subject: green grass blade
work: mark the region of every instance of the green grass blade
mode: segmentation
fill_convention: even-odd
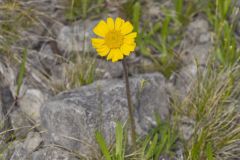
[[[88,5],[89,1],[87,0],[83,0],[81,1],[82,9],[83,18],[86,18],[87,14]]]
[[[159,155],[163,152],[164,148],[165,147],[168,140],[168,137],[166,128],[163,128],[163,132],[161,132],[161,142],[158,146],[158,147],[157,151],[158,149],[157,155]]]
[[[162,29],[161,33],[162,41],[166,42],[168,34],[168,28],[170,21],[171,17],[170,19],[170,16],[167,16],[165,20],[163,21],[162,25]]]
[[[22,85],[24,76],[25,74],[26,68],[27,54],[27,49],[24,49],[23,51],[23,55],[21,65],[19,71],[17,82],[17,87],[16,96],[20,95],[19,94],[20,89]]]
[[[136,2],[133,6],[133,25],[136,32],[140,31],[139,30],[139,25],[141,13],[141,7],[140,2]]]
[[[98,143],[101,150],[106,160],[111,160],[110,152],[109,152],[106,142],[104,138],[100,132],[96,132],[96,135],[95,135],[97,143]]]
[[[169,32],[168,34],[168,29],[171,18],[170,16],[167,16],[165,20],[164,20],[162,24],[161,37],[161,43],[163,50],[163,54],[167,54],[167,40],[168,36]]]
[[[174,0],[175,9],[177,13],[177,15],[180,15],[182,13],[183,7],[183,0]]]
[[[213,154],[212,145],[209,143],[208,142],[206,150],[207,154],[207,160],[214,160]]]
[[[144,141],[143,140],[141,147],[142,145],[142,151],[141,156],[143,160],[145,156],[145,152],[147,149],[148,144],[150,141],[151,140],[150,135],[147,135]]]
[[[151,143],[146,155],[146,159],[150,159],[153,155],[155,151],[156,146],[158,139],[158,134],[155,134],[155,135],[152,142]]]
[[[116,157],[119,157],[119,159],[123,159],[123,128],[121,124],[119,123],[117,123],[116,128],[116,134],[115,132],[116,136]]]
[[[225,19],[226,18],[228,13],[231,8],[231,5],[232,1],[228,1],[224,0],[223,3],[224,12],[223,10],[224,14]]]

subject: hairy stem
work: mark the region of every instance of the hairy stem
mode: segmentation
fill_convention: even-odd
[[[135,151],[136,149],[136,134],[135,127],[134,112],[132,103],[131,98],[131,94],[129,85],[128,74],[128,69],[127,64],[125,59],[123,59],[122,64],[123,64],[124,74],[126,87],[126,91],[128,104],[129,117],[131,128],[131,134],[132,144],[134,148]]]

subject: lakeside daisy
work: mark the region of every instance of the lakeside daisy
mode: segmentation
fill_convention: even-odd
[[[100,38],[93,38],[91,39],[93,47],[96,48],[97,53],[102,57],[103,57],[107,56],[107,60],[112,60],[112,62],[115,62],[124,58],[124,56],[129,56],[132,51],[134,51],[134,50],[136,46],[135,39],[137,35],[137,33],[136,32],[132,32],[133,28],[132,24],[128,21],[125,22],[124,20],[119,17],[115,19],[115,21],[111,18],[107,18],[106,22],[102,20],[97,24],[93,30],[93,32]]]

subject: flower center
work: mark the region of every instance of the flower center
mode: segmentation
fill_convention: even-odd
[[[123,37],[122,35],[119,31],[113,30],[111,31],[110,31],[106,34],[105,39],[105,44],[111,49],[116,48],[120,48],[123,43]]]

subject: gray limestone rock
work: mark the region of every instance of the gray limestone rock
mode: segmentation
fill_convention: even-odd
[[[15,150],[14,151],[10,159],[11,160],[19,160],[23,159],[21,160],[25,159],[23,160],[27,159],[27,152],[23,146],[23,143],[18,141],[14,141],[16,142],[13,142],[13,146]]]
[[[174,96],[176,96],[182,99],[183,98],[185,97],[190,90],[192,85],[196,79],[197,73],[197,66],[193,64],[192,65],[188,65],[183,67],[183,68],[178,71],[180,72],[175,73],[170,77],[169,86],[168,88],[170,93]]]
[[[184,98],[189,91],[192,85],[195,81],[197,77],[197,72],[202,72],[206,69],[206,65],[209,59],[210,54],[211,50],[213,47],[213,45],[211,41],[211,35],[212,37],[209,27],[208,21],[203,18],[204,17],[199,16],[192,22],[188,25],[187,30],[185,34],[185,37],[181,43],[183,50],[180,54],[180,58],[184,65],[184,66],[171,76],[172,83],[170,89],[171,94],[172,94],[176,95],[181,97],[179,98]],[[199,67],[196,66],[198,65]]]
[[[89,52],[92,48],[90,38],[94,36],[92,31],[93,27],[97,24],[98,21],[89,21],[85,22],[79,21],[70,26],[66,25],[61,28],[58,34],[57,38],[58,48],[65,53],[63,54],[66,55],[67,55],[72,52],[83,52],[81,51]]]
[[[97,66],[96,67],[96,79],[107,79],[118,78],[122,76],[123,74],[123,68],[121,62],[117,62],[115,63],[109,62],[105,60],[99,59],[97,59],[96,62]]]
[[[13,144],[5,143],[2,141],[0,141],[0,154],[1,152],[0,156],[0,160],[9,160],[11,157],[14,151],[14,147]]]
[[[32,127],[32,124],[31,124],[28,116],[19,108],[15,108],[13,112],[11,112],[10,116],[12,128],[13,128],[15,135],[18,138],[22,138],[26,137],[26,136]]]
[[[29,132],[26,139],[23,142],[19,140],[16,140],[4,145],[4,148],[0,148],[0,150],[2,154],[0,154],[0,160],[32,160],[31,156],[32,156],[33,151],[35,151],[38,147],[42,141],[40,134],[36,132]]]
[[[185,140],[187,141],[188,140],[191,138],[194,132],[194,127],[196,122],[188,117],[181,117],[180,121],[179,119],[180,123],[179,130],[181,134],[181,137]]]
[[[22,111],[27,114],[30,119],[37,123],[41,122],[40,121],[40,108],[44,101],[44,97],[43,93],[39,90],[35,89],[28,89],[21,99],[19,99],[19,105]]]
[[[0,71],[0,134],[2,131],[2,134],[0,136],[0,145],[2,145],[4,141],[5,142],[9,141],[12,137],[13,133],[13,131],[4,132],[12,128],[11,120],[9,115],[15,106],[14,99],[11,89],[11,85],[9,85],[8,78],[6,73]],[[1,61],[0,63],[0,70],[1,68]]]
[[[91,147],[95,145],[95,131],[100,130],[106,138],[108,142],[113,138],[116,121],[120,121],[123,125],[127,120],[128,116],[127,101],[125,91],[125,85],[122,80],[114,79],[116,80],[105,80],[97,81],[90,85],[81,87],[81,88],[62,93],[53,98],[43,105],[41,109],[41,118],[42,126],[46,128],[45,143],[57,144],[71,150],[87,153],[89,152],[89,148],[88,143]],[[169,113],[169,108],[168,96],[165,89],[165,79],[160,73],[149,74],[139,75],[130,79],[131,92],[133,104],[135,108],[135,114],[137,133],[141,135],[145,134],[151,126],[155,125],[155,115],[159,115],[164,119]]]
[[[191,22],[187,28],[187,30],[185,33],[185,37],[181,43],[183,50],[180,55],[181,59],[184,63],[188,65],[189,64],[195,63],[196,60],[199,64],[206,64],[207,61],[209,56],[209,53],[213,46],[211,39],[212,39],[212,35],[209,29],[209,26],[208,21],[203,18],[199,17],[198,17],[192,22]]]
[[[46,147],[48,148],[41,149],[33,153],[32,156],[31,160],[78,160],[78,158],[77,158],[72,154],[59,148],[53,147]]]
[[[23,144],[24,149],[26,150],[28,154],[32,153],[34,151],[38,148],[42,141],[42,138],[38,132],[29,132],[26,139],[25,140]]]
[[[0,87],[9,86],[11,91],[15,91],[14,88],[14,84],[16,77],[14,72],[15,72],[11,65],[10,65],[11,63],[4,57],[0,55]]]

